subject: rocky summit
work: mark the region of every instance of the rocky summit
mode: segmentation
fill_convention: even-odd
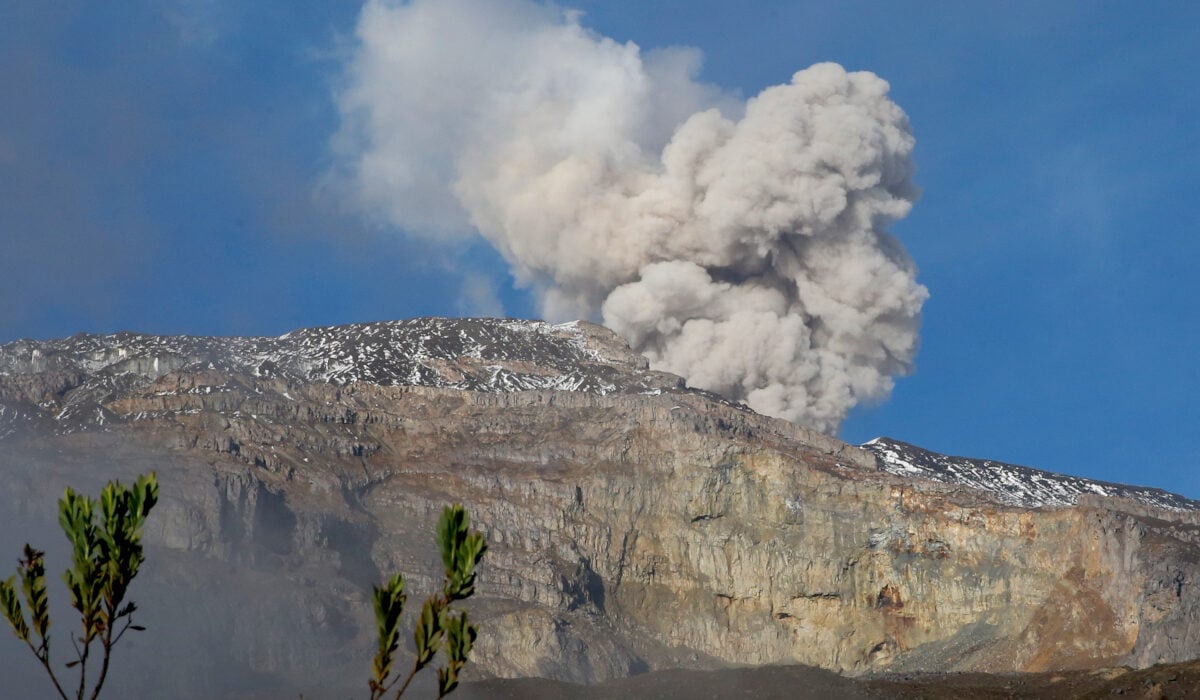
[[[607,682],[652,670],[805,664],[843,673],[1062,671],[1186,661],[1200,654],[1200,503],[1161,491],[1102,483],[983,460],[946,457],[886,438],[859,447],[762,415],[652,370],[615,335],[599,326],[482,319],[421,319],[301,330],[275,338],[160,337],[127,333],[0,345],[0,546],[15,559],[24,540],[48,548],[51,571],[66,567],[53,502],[66,484],[94,493],[104,481],[157,469],[164,498],[151,516],[146,569],[132,589],[147,630],[117,652],[112,673],[117,692],[144,697],[340,697],[364,687],[373,643],[369,586],[400,570],[410,578],[410,607],[440,575],[432,528],[444,504],[463,502],[490,544],[469,609],[482,630],[469,668],[474,677],[540,677],[575,683]],[[18,687],[41,688],[40,669],[7,634],[0,637],[0,671]]]

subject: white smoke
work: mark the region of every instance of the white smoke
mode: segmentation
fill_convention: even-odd
[[[359,203],[409,232],[443,236],[478,230],[506,257],[519,283],[534,287],[547,318],[599,317],[650,359],[654,367],[683,375],[691,385],[747,402],[753,409],[833,433],[856,402],[881,400],[891,392],[894,376],[910,372],[918,343],[919,312],[927,295],[907,254],[885,227],[907,214],[917,193],[911,181],[913,140],[903,111],[887,98],[888,84],[870,72],[849,73],[836,64],[818,64],[742,103],[697,80],[700,53],[687,49],[642,52],[632,43],[620,44],[582,28],[577,14],[521,0],[422,0],[401,4],[372,0],[362,9],[357,46],[338,100],[345,120],[337,142]]]

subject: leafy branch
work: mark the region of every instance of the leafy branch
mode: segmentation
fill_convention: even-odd
[[[438,698],[444,697],[457,687],[461,670],[465,665],[477,635],[477,627],[469,623],[466,611],[455,608],[453,604],[474,594],[475,570],[487,549],[482,533],[470,530],[469,514],[461,504],[455,504],[444,509],[437,528],[437,537],[445,570],[442,590],[426,599],[414,626],[415,657],[410,671],[402,681],[398,675],[389,681],[399,640],[399,623],[406,599],[403,576],[397,573],[381,587],[373,587],[373,599],[378,635],[378,650],[374,658],[370,682],[371,700],[380,700],[399,684],[395,697],[400,698],[420,671],[431,664],[439,651],[443,653],[447,664],[437,668]]]
[[[103,489],[98,500],[77,493],[68,487],[59,502],[59,522],[72,546],[72,567],[63,573],[72,607],[80,613],[81,630],[78,635],[69,635],[76,659],[66,664],[67,668],[78,668],[79,679],[74,689],[75,700],[96,700],[106,680],[112,649],[129,630],[145,630],[132,622],[136,604],[124,601],[128,588],[144,560],[141,538],[146,518],[158,499],[158,485],[155,473],[141,476],[130,488],[111,481]],[[59,696],[64,700],[70,699],[51,662],[49,607],[45,576],[44,553],[26,544],[15,575],[0,583],[0,608],[16,636],[28,646],[48,674]],[[94,643],[99,643],[100,668],[89,695],[88,690],[88,665]],[[20,578],[20,598],[17,590]]]
[[[61,700],[97,700],[107,678],[112,650],[129,630],[142,631],[144,627],[134,624],[135,603],[126,600],[127,589],[144,561],[142,533],[147,516],[159,498],[155,473],[139,477],[131,487],[110,481],[95,500],[67,488],[59,503],[59,522],[72,546],[72,565],[63,575],[72,607],[81,615],[79,632],[67,635],[76,657],[64,666],[77,670],[78,680],[69,690],[51,660],[50,619],[43,552],[26,544],[15,575],[0,582],[0,609],[15,634],[28,647],[45,670]],[[475,570],[487,549],[482,533],[470,529],[469,515],[463,505],[455,504],[444,509],[436,531],[445,571],[442,588],[425,600],[413,631],[416,653],[407,676],[392,675],[399,643],[400,621],[406,600],[404,577],[398,573],[379,587],[373,587],[373,602],[379,640],[369,684],[371,700],[381,700],[395,688],[394,698],[400,698],[420,671],[433,664],[440,652],[446,663],[436,668],[439,699],[455,690],[478,633],[477,627],[469,622],[467,612],[454,605],[474,595]],[[92,648],[97,647],[99,669],[89,692],[89,662],[96,663]]]

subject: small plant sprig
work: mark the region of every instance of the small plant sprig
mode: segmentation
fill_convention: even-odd
[[[72,544],[72,567],[62,574],[73,606],[81,616],[81,634],[69,636],[77,659],[66,664],[67,669],[78,667],[79,678],[74,695],[76,700],[97,699],[106,680],[112,650],[128,630],[142,631],[143,627],[133,624],[134,602],[124,602],[128,588],[144,560],[141,538],[146,518],[158,499],[158,484],[155,473],[139,477],[133,486],[126,487],[117,482],[109,482],[102,490],[99,501],[80,495],[68,487],[59,502],[59,523]],[[0,583],[0,607],[15,635],[27,645],[46,671],[60,697],[64,700],[70,699],[51,663],[49,629],[51,625],[45,576],[44,553],[26,544],[15,575]],[[87,684],[88,661],[95,642],[101,646],[100,670],[89,695]],[[18,577],[24,605],[16,592]]]
[[[413,666],[394,696],[400,698],[418,673],[432,662],[439,650],[443,652],[447,663],[437,669],[438,697],[444,697],[457,687],[460,673],[467,661],[477,634],[477,627],[469,623],[466,611],[453,607],[453,603],[466,599],[474,593],[475,571],[487,548],[482,534],[469,528],[469,515],[463,505],[455,504],[444,509],[437,528],[437,537],[445,570],[443,589],[426,599],[414,628],[415,656]],[[389,681],[395,653],[398,648],[400,619],[406,599],[403,576],[397,573],[381,587],[373,587],[373,599],[378,635],[378,650],[374,658],[370,682],[371,700],[381,700],[400,680],[398,676]]]

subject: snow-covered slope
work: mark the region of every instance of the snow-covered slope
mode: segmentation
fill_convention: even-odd
[[[519,360],[553,366],[568,373],[586,364],[607,362],[597,351],[587,349],[587,335],[580,323],[557,324],[512,320],[423,318],[410,320],[301,329],[278,337],[227,337],[159,336],[130,333],[106,335],[79,334],[65,339],[41,342],[24,340],[0,346],[0,374],[58,371],[78,371],[92,374],[107,371],[153,376],[183,368],[204,365],[262,376],[284,376],[303,380],[342,383],[361,381],[383,384],[452,384],[428,371],[431,362],[461,358],[498,361]]]
[[[860,446],[875,453],[881,470],[899,476],[925,478],[989,492],[1002,503],[1026,507],[1074,505],[1083,494],[1126,498],[1159,508],[1180,511],[1200,509],[1200,502],[1158,489],[1096,481],[988,460],[942,455],[895,439],[880,437]]]
[[[47,374],[108,378],[110,384],[156,378],[177,370],[216,369],[258,377],[341,384],[363,381],[376,384],[448,387],[489,392],[551,389],[605,393],[648,390],[679,381],[647,370],[645,361],[628,350],[607,329],[580,322],[560,324],[515,320],[422,318],[409,320],[302,329],[276,337],[227,337],[159,336],[130,333],[106,335],[79,334],[65,339],[46,341],[22,340],[0,346],[0,376]]]
[[[56,431],[88,430],[120,417],[105,408],[116,398],[145,390],[170,373],[206,373],[206,381],[181,389],[155,385],[157,393],[219,393],[279,379],[271,386],[326,383],[341,385],[359,382],[390,386],[425,386],[493,393],[550,390],[603,394],[689,391],[678,376],[649,370],[646,361],[609,330],[586,322],[556,324],[518,320],[424,318],[301,329],[276,337],[159,336],[124,332],[110,335],[79,334],[69,338],[46,341],[20,340],[0,346],[0,438],[29,423],[50,421]]]

